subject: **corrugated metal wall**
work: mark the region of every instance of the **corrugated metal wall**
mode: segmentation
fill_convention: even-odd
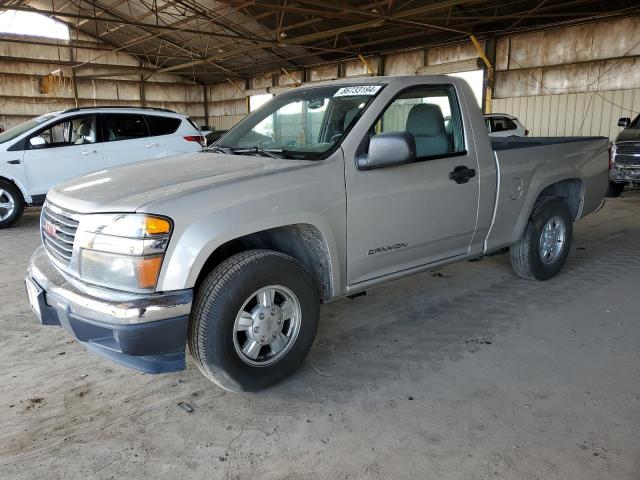
[[[616,120],[621,116],[634,116],[640,109],[640,16],[525,34],[496,38],[496,73],[492,111],[514,114],[520,118],[534,135],[605,135],[613,138],[619,131]],[[139,61],[127,54],[77,48],[73,48],[75,61],[87,61],[100,54],[98,62],[83,67],[76,81],[79,106],[114,104],[134,106],[143,105],[169,108],[189,115],[197,122],[218,129],[229,129],[248,113],[248,96],[267,93],[279,93],[298,84],[339,78],[371,75],[370,68],[375,74],[394,75],[415,74],[419,68],[461,61],[477,57],[474,46],[468,43],[365,58],[368,65],[357,59],[340,64],[324,65],[285,72],[280,71],[259,76],[246,81],[234,80],[203,87],[176,75],[156,74],[144,81],[144,101],[141,94],[139,74],[108,79],[91,77],[113,66],[136,68]],[[70,60],[70,49],[64,45],[40,46],[0,41],[0,56],[16,61],[0,61],[0,124],[9,127],[27,118],[54,110],[76,106],[71,84],[52,95],[41,93],[40,79]],[[95,40],[87,36],[75,40],[96,45]]]
[[[530,132],[531,136],[606,136],[613,140],[621,130],[617,125],[619,117],[634,117],[640,110],[640,89],[596,92],[501,98],[493,100],[492,112],[508,113],[517,116]]]
[[[117,73],[117,69],[125,67],[135,69],[140,68],[140,61],[127,54],[94,48],[97,44],[93,38],[81,34],[80,38],[74,40],[80,45],[91,45],[92,49],[70,48],[62,43],[58,45],[37,45],[15,42],[18,40],[48,42],[41,38],[3,35],[13,41],[0,41],[0,95],[0,125],[9,128],[30,118],[53,111],[76,107],[71,69],[63,69],[62,84],[52,92],[43,92],[42,80],[53,72],[69,65],[72,59],[77,62],[96,60],[76,71],[77,104],[81,107],[107,105],[130,106],[142,106],[167,108],[189,115],[197,122],[204,122],[204,86],[190,82],[185,78],[170,74],[155,74],[144,81],[144,92],[142,92],[140,75],[119,76],[111,78],[92,78],[106,72]]]
[[[501,38],[497,42],[496,73],[492,111],[516,115],[535,136],[574,135],[597,135],[606,136],[613,140],[621,130],[617,125],[618,117],[635,117],[640,111],[640,16],[632,17]]]
[[[228,130],[241,120],[248,112],[247,100],[244,92],[239,84],[229,82],[214,84],[206,87],[208,90],[209,108],[209,119],[205,124],[216,130]]]
[[[492,106],[492,111],[512,114],[520,118],[534,136],[568,135],[600,135],[614,138],[620,130],[616,123],[620,116],[636,116],[640,110],[640,17],[637,16],[512,36],[496,38],[496,73]],[[247,105],[242,100],[244,96],[265,93],[278,93],[295,85],[282,71],[250,79],[243,92],[226,83],[224,88],[210,86],[210,124],[218,128],[227,129],[246,115]],[[374,72],[386,75],[401,75],[414,74],[419,68],[475,58],[478,54],[470,42],[456,45],[391,54],[367,59]],[[304,77],[310,82],[343,77],[369,75],[368,69],[359,59],[340,65],[327,65],[309,68],[304,76],[302,71],[289,72],[300,83]]]

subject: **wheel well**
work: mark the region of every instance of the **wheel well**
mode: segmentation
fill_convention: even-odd
[[[295,224],[261,231],[231,240],[220,246],[209,256],[197,278],[195,288],[199,287],[209,273],[218,265],[227,258],[243,251],[259,248],[274,250],[290,255],[300,261],[309,271],[317,284],[321,300],[329,300],[333,295],[333,288],[330,258],[327,244],[322,234],[315,226],[307,224]]]
[[[13,185],[17,190],[21,196],[24,204],[26,204],[26,200],[24,196],[24,194],[19,186],[12,180],[8,178],[0,176],[0,181],[5,181]]]
[[[574,220],[578,219],[583,198],[583,182],[579,179],[568,179],[550,185],[543,189],[538,198],[538,201],[545,197],[556,197],[562,199],[567,206]]]

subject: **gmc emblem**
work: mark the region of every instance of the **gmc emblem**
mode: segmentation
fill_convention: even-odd
[[[45,220],[44,223],[44,230],[51,236],[55,237],[57,233],[57,229],[55,225]]]

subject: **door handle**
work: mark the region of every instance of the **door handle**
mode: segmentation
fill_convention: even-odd
[[[456,182],[457,184],[461,184],[466,183],[472,178],[476,175],[475,169],[471,169],[465,166],[456,166],[453,171],[449,173],[449,179]]]
[[[96,150],[85,150],[81,152],[81,155],[89,155],[97,153]]]
[[[13,159],[15,160],[10,160],[5,163],[12,165],[17,165],[21,164],[21,160],[17,159]]]
[[[152,148],[157,147],[160,145],[157,143],[149,143],[145,145],[145,148]]]

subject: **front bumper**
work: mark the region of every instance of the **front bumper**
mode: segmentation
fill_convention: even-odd
[[[87,348],[101,355],[126,366],[149,373],[161,373],[185,369],[185,352],[189,315],[192,299],[192,289],[164,294],[127,295],[103,289],[91,289],[91,294],[75,285],[54,267],[41,246],[34,253],[29,264],[27,282],[36,287],[32,291],[32,305],[42,324],[61,326],[75,337]]]
[[[610,172],[610,179],[612,182],[623,183],[640,183],[640,166],[632,165],[614,164]]]

